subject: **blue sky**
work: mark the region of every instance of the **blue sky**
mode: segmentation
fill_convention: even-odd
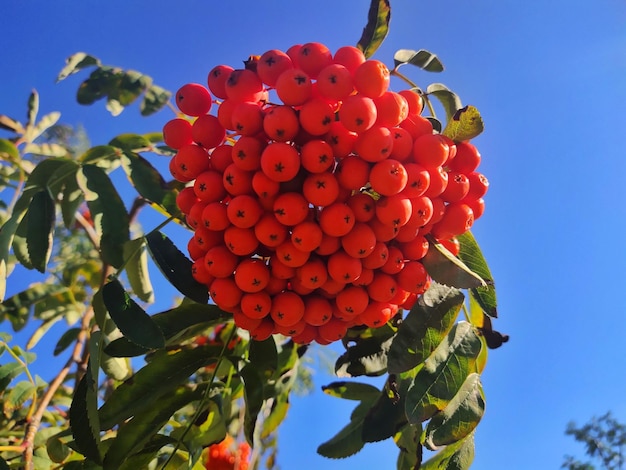
[[[476,435],[476,469],[559,468],[564,453],[580,453],[577,445],[563,433],[569,419],[581,422],[610,410],[626,422],[626,381],[623,371],[626,308],[621,300],[624,290],[626,196],[624,152],[618,138],[623,131],[626,96],[626,4],[618,0],[525,2],[488,0],[420,2],[392,0],[391,34],[374,57],[391,65],[395,49],[427,49],[437,54],[447,68],[440,75],[404,69],[421,86],[440,81],[458,93],[465,104],[477,105],[485,122],[485,133],[474,140],[483,155],[481,167],[491,182],[486,212],[473,229],[497,282],[500,316],[493,327],[511,335],[510,343],[491,353],[483,379],[488,409]],[[23,119],[28,92],[35,87],[41,95],[41,112],[62,111],[62,122],[85,125],[93,145],[105,143],[119,133],[157,131],[171,115],[167,110],[148,119],[140,117],[136,105],[113,119],[101,103],[85,108],[75,104],[75,93],[83,74],[56,85],[54,80],[66,57],[77,51],[89,52],[105,63],[135,69],[152,76],[157,84],[173,91],[186,82],[203,82],[212,66],[223,63],[238,66],[248,55],[311,41],[323,42],[333,50],[357,42],[365,23],[369,0],[304,2],[235,0],[231,2],[171,1],[5,2],[0,9],[4,21],[0,54],[0,113]],[[345,425],[353,404],[324,396],[318,388],[333,379],[321,370],[316,375],[316,392],[296,400],[280,433],[279,462],[283,468],[394,468],[396,447],[388,442],[369,446],[349,460],[330,461],[317,456],[314,448]],[[20,275],[9,279],[9,292],[15,292],[30,279]]]

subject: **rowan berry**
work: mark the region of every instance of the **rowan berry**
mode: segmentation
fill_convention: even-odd
[[[422,196],[427,190],[430,183],[430,174],[428,170],[420,164],[414,163],[407,163],[404,164],[407,174],[407,184],[401,193],[405,196],[411,198]]]
[[[323,44],[315,42],[311,42],[303,45],[298,49],[297,56],[297,62],[299,67],[311,78],[316,79],[320,71],[327,66],[331,64],[333,59],[331,51]]]
[[[309,258],[309,260],[304,264],[296,269],[296,274],[295,279],[298,279],[302,286],[312,290],[320,287],[325,284],[328,278],[328,274],[325,263],[320,258]]]
[[[191,208],[195,203],[199,201],[192,187],[188,186],[183,188],[176,196],[176,204],[183,214],[188,214]]]
[[[260,242],[267,247],[276,247],[286,240],[288,235],[288,230],[286,226],[277,220],[273,213],[265,213],[256,224],[254,228],[255,235]]]
[[[335,63],[328,66],[321,70],[316,80],[317,89],[320,95],[326,99],[337,101],[343,100],[349,96],[354,90],[352,75],[350,71],[345,66]]]
[[[251,331],[258,327],[261,323],[262,319],[250,317],[243,312],[240,308],[236,308],[232,311],[234,324],[239,328]],[[234,462],[234,458],[230,457],[228,463],[230,466],[230,459]]]
[[[302,186],[302,193],[307,201],[315,206],[320,206],[324,207],[332,204],[338,199],[339,193],[339,184],[334,174],[329,172],[324,172],[322,173],[313,173],[306,177]]]
[[[194,179],[203,172],[209,169],[209,156],[206,150],[200,146],[195,144],[191,144],[182,146],[173,158],[175,162],[174,164],[176,168],[177,174],[182,176],[186,181],[190,181]]]
[[[192,236],[189,240],[187,244],[187,251],[191,260],[195,261],[203,258],[206,253],[206,247],[202,246],[199,246],[194,237]]]
[[[232,312],[234,308],[238,306],[240,302],[243,293],[236,284],[232,277],[226,277],[222,278],[217,278],[210,284],[210,294],[212,299],[218,306],[224,310]]]
[[[224,144],[216,147],[211,152],[209,157],[211,169],[219,172],[223,174],[227,167],[233,163],[232,154],[232,146]]]
[[[239,103],[239,102],[229,99],[225,99],[220,105],[217,111],[217,116],[218,120],[222,126],[226,129],[230,130],[234,130],[235,128],[233,124],[232,117],[234,110]]]
[[[258,326],[250,331],[250,336],[252,340],[259,341],[263,341],[269,338],[273,333],[275,325],[272,319],[265,317]]]
[[[189,83],[182,86],[176,93],[175,97],[177,106],[181,112],[187,115],[196,117],[208,113],[212,105],[212,99],[209,90],[201,84],[195,83]]]
[[[261,168],[260,167],[261,155],[265,144],[255,137],[247,136],[241,136],[232,147],[232,162],[241,169],[247,171],[255,171]]]
[[[226,82],[231,72],[234,70],[233,67],[226,65],[218,65],[209,72],[207,80],[209,89],[214,96],[221,99],[226,99],[227,97],[225,87]]]
[[[324,136],[324,140],[332,147],[333,153],[336,158],[341,159],[347,156],[352,152],[357,136],[355,132],[350,131],[339,121],[332,121],[329,132]]]
[[[359,49],[353,46],[343,46],[336,50],[333,58],[333,62],[345,66],[353,74],[356,70],[366,59],[363,52]]]
[[[328,257],[327,264],[327,269],[330,277],[334,280],[346,284],[355,281],[360,276],[362,269],[362,264],[360,260],[351,256],[341,249]]]
[[[432,233],[437,239],[448,238],[465,233],[466,231],[470,229],[474,221],[474,216],[473,211],[469,205],[461,203],[451,203],[446,206],[446,209],[442,219],[433,227]]]
[[[390,159],[386,159],[375,164],[371,169],[369,176],[369,181],[373,190],[382,195],[387,196],[398,194],[406,187],[408,180],[408,175],[405,166],[396,160]]]
[[[451,237],[453,238],[446,239],[442,239],[438,240],[441,245],[442,245],[455,256],[458,256],[460,252],[460,244],[457,238],[455,237]]]
[[[409,223],[414,227],[422,227],[431,222],[434,212],[434,208],[432,199],[426,196],[422,196],[411,199],[412,205],[412,214]]]
[[[374,232],[377,240],[383,242],[387,242],[393,240],[397,235],[399,231],[399,227],[392,225],[384,224],[376,217],[372,218],[368,223]]]
[[[286,326],[275,323],[274,334],[279,334],[285,336],[291,337],[296,336],[303,332],[307,326],[308,326],[304,320],[301,320],[294,325]]]
[[[369,97],[357,94],[350,96],[343,101],[339,113],[339,118],[341,123],[350,131],[358,133],[363,132],[373,126],[377,118],[377,111],[374,101]]]
[[[388,89],[390,81],[390,72],[385,64],[377,60],[369,59],[362,63],[354,72],[354,86],[359,93],[370,98],[378,98]]]
[[[328,344],[335,341],[339,340],[344,337],[347,332],[347,323],[338,319],[334,317],[326,323],[318,327],[318,337],[316,341],[321,344]]]
[[[306,220],[294,226],[291,231],[291,240],[297,248],[303,251],[311,252],[317,249],[321,244],[323,237],[323,233],[319,225],[315,222]]]
[[[366,289],[362,287],[352,286],[348,286],[336,295],[335,302],[338,309],[344,317],[344,319],[349,318],[353,318],[363,312],[367,306],[370,300]]]
[[[264,90],[262,81],[253,71],[245,69],[236,69],[231,72],[228,77],[225,84],[225,91],[228,99],[239,103],[247,101],[252,102],[258,102],[264,97]]]
[[[288,280],[294,277],[296,273],[296,268],[283,263],[278,255],[275,252],[271,257],[270,255],[269,264],[271,273],[274,278],[282,280]]]
[[[428,274],[423,264],[418,261],[410,261],[405,264],[403,268],[396,276],[396,280],[399,286],[406,291],[417,294],[423,293],[426,289],[428,281]]]
[[[381,241],[377,241],[372,251],[369,255],[362,259],[362,264],[363,268],[368,269],[377,269],[382,267],[387,261],[389,257],[389,252],[387,244]]]
[[[294,325],[302,319],[304,315],[305,304],[301,297],[295,293],[291,292],[282,292],[273,297],[270,315],[276,324],[284,326],[289,326]]]
[[[426,196],[433,198],[437,197],[441,195],[445,189],[448,183],[448,173],[441,167],[437,167],[428,169],[429,177],[429,185],[424,194]]]
[[[254,136],[263,130],[263,124],[264,114],[261,107],[257,103],[251,102],[239,102],[234,107],[231,116],[231,121],[233,129],[239,134],[245,136]]]
[[[392,148],[389,157],[399,161],[404,162],[409,159],[412,155],[413,143],[413,139],[410,133],[405,129],[398,126],[390,129],[393,140]]]
[[[341,238],[341,243],[344,250],[347,254],[355,258],[364,258],[370,255],[373,251],[377,242],[375,234],[371,227],[365,223],[361,222],[356,222],[352,230]]]
[[[194,262],[192,266],[192,277],[198,282],[207,286],[208,287],[215,278],[209,274],[205,267],[203,258],[197,258]]]
[[[276,219],[284,225],[289,226],[294,226],[302,222],[307,218],[309,211],[309,206],[308,202],[302,194],[295,192],[288,192],[279,195],[275,200],[273,206],[273,211]]]
[[[227,214],[227,204],[220,202],[211,202],[204,207],[201,218],[201,226],[212,231],[222,231],[229,227],[231,224]]]
[[[418,92],[413,89],[409,90],[403,90],[398,93],[406,99],[408,107],[409,114],[413,115],[417,115],[421,114],[423,107],[423,100],[421,96]]]
[[[339,161],[334,173],[341,187],[351,190],[358,190],[365,186],[369,180],[370,170],[370,164],[367,162],[356,156],[351,155]]]
[[[186,216],[186,221],[189,226],[194,230],[201,226],[202,220],[202,213],[207,203],[203,201],[199,201],[193,205]]]
[[[242,291],[248,293],[260,292],[266,287],[269,282],[270,277],[270,273],[269,269],[263,260],[256,258],[242,260],[237,266],[235,270],[234,277],[235,282]]]
[[[443,136],[436,134],[426,134],[415,139],[413,149],[413,155],[415,162],[420,164],[429,169],[435,168],[443,165],[447,160],[449,156],[449,146]]]
[[[316,254],[323,256],[327,256],[337,251],[341,246],[341,242],[339,237],[331,236],[323,232],[322,240],[319,246],[315,251]]]
[[[225,137],[226,131],[215,116],[209,114],[198,117],[193,124],[192,129],[192,133],[193,141],[201,145],[207,150],[215,148],[222,143]]]
[[[399,227],[407,224],[412,214],[413,207],[410,199],[400,194],[390,196],[382,197],[376,202],[376,217],[384,224]]]
[[[396,295],[398,287],[395,279],[390,275],[383,272],[375,272],[373,280],[367,287],[367,293],[373,301],[382,302],[389,302]]]
[[[263,129],[270,139],[279,142],[284,142],[293,140],[298,134],[300,126],[297,114],[291,106],[278,105],[270,108],[265,114],[263,121]]]
[[[354,145],[354,151],[364,160],[370,162],[379,162],[389,157],[392,151],[394,141],[391,131],[386,127],[376,125],[360,133],[357,138]]]
[[[307,323],[303,331],[296,335],[292,335],[292,339],[296,344],[303,345],[309,344],[315,340],[317,336],[317,328]]]
[[[261,155],[261,168],[266,175],[271,179],[278,182],[285,182],[293,179],[297,175],[300,168],[300,157],[296,149],[292,146],[286,143],[280,142],[273,142],[266,146]]]
[[[371,328],[377,328],[382,326],[390,320],[397,311],[397,305],[394,309],[394,305],[387,302],[379,302],[375,301],[370,303],[364,311],[357,317],[357,321]]]
[[[457,202],[461,200],[466,196],[467,196],[470,188],[470,182],[468,178],[465,174],[454,171],[450,171],[448,174],[448,183],[444,191],[442,192],[441,197],[445,202]]]
[[[294,67],[292,60],[285,52],[274,49],[265,52],[260,57],[257,63],[256,73],[266,85],[274,87],[279,76],[283,72]]]
[[[325,234],[337,237],[342,237],[352,230],[355,223],[355,218],[352,209],[347,205],[343,203],[335,203],[325,207],[320,213],[319,218],[319,224]]]
[[[209,249],[204,256],[204,264],[208,273],[217,278],[223,278],[232,275],[239,261],[238,256],[233,253],[224,245],[220,244]]]
[[[253,173],[242,169],[234,163],[233,163],[224,170],[222,178],[222,185],[230,195],[235,196],[245,194],[250,194],[253,192],[252,187],[252,181]]]
[[[276,256],[282,263],[290,267],[297,268],[304,265],[308,260],[310,256],[310,252],[301,251],[288,239],[276,247]]]
[[[430,198],[433,207],[432,216],[427,224],[430,225],[435,224],[441,220],[445,212],[446,206],[442,198],[438,197],[433,197],[435,198]]]
[[[387,260],[385,264],[380,268],[382,272],[389,274],[396,274],[404,268],[405,264],[405,256],[400,249],[396,246],[391,246],[387,249],[389,251]]]
[[[242,228],[249,228],[254,226],[259,220],[263,214],[263,209],[258,201],[255,197],[248,195],[239,195],[232,198],[227,205],[227,216],[229,221],[235,226]]]
[[[312,82],[308,75],[303,70],[296,68],[286,70],[280,74],[276,82],[275,90],[279,98],[285,105],[294,106],[299,106],[305,103],[312,95]]]
[[[428,253],[429,243],[424,236],[418,235],[413,240],[406,242],[400,244],[400,248],[403,253],[407,259],[414,260],[420,260]]]
[[[398,93],[391,91],[386,91],[380,96],[374,99],[377,110],[377,119],[376,124],[381,126],[392,127],[396,127],[409,116],[409,106],[405,97]]]
[[[481,159],[481,155],[475,146],[466,141],[456,143],[456,149],[457,149],[455,157],[449,163],[450,170],[457,171],[466,174],[468,174],[476,170],[480,163]]]
[[[485,208],[485,202],[482,197],[477,199],[467,197],[460,202],[467,205],[472,209],[474,216],[474,220],[475,220],[482,216],[484,212]]]
[[[433,130],[432,123],[428,119],[421,116],[414,115],[410,114],[405,120],[400,123],[400,126],[409,132],[411,136],[414,140],[418,138],[423,135],[428,135],[432,134]]]
[[[485,195],[487,191],[489,186],[489,182],[485,176],[481,173],[474,171],[467,174],[467,176],[469,183],[469,190],[466,196],[470,199],[477,199],[481,198]]]
[[[176,118],[167,122],[163,127],[163,140],[166,145],[174,149],[180,149],[183,145],[193,144],[192,126],[190,122],[185,119]]]
[[[245,256],[254,253],[258,246],[258,240],[255,235],[254,230],[250,228],[242,228],[234,226],[229,226],[224,232],[224,242],[228,249],[235,254],[241,256]]]
[[[202,201],[206,203],[221,201],[226,196],[226,192],[222,184],[222,175],[216,171],[208,170],[198,175],[193,186],[196,196]]]

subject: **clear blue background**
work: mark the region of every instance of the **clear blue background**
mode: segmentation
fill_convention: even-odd
[[[391,65],[394,50],[426,48],[438,55],[447,68],[441,75],[403,69],[422,86],[441,81],[482,111],[486,132],[474,140],[483,155],[482,170],[491,181],[486,213],[472,229],[482,247],[497,282],[500,316],[494,328],[511,335],[510,343],[491,353],[483,379],[488,409],[476,435],[475,469],[558,469],[565,453],[581,454],[581,449],[563,432],[569,419],[581,422],[610,409],[626,422],[624,267],[625,210],[624,109],[626,97],[626,3],[616,0],[523,2],[515,0],[433,1],[392,0],[391,34],[374,57]],[[172,114],[166,110],[149,119],[141,118],[136,105],[112,119],[101,102],[89,108],[75,104],[75,92],[85,73],[58,84],[53,83],[67,56],[81,50],[99,57],[103,63],[140,70],[171,91],[188,82],[205,82],[207,72],[220,62],[238,67],[247,56],[310,41],[324,42],[332,49],[358,41],[366,19],[369,0],[292,2],[286,1],[108,1],[84,0],[80,2],[58,1],[3,2],[0,9],[2,20],[0,55],[0,113],[24,119],[26,98],[33,87],[40,91],[42,112],[62,111],[62,122],[85,125],[93,145],[105,143],[119,133],[157,131]],[[283,469],[395,468],[396,449],[392,442],[369,445],[352,459],[333,461],[316,456],[315,448],[346,424],[353,403],[327,397],[318,388],[334,379],[321,367],[315,375],[316,391],[295,400],[280,434],[279,463]],[[18,273],[9,280],[9,294],[19,291],[33,274]],[[39,373],[48,381],[52,375],[43,366]],[[44,362],[48,346],[36,348]]]

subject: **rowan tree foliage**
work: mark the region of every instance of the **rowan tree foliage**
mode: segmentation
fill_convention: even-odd
[[[626,457],[624,453],[626,446],[626,426],[613,417],[610,411],[598,417],[594,417],[588,422],[579,427],[573,422],[569,423],[566,430],[566,435],[572,436],[577,441],[584,445],[585,454],[591,459],[583,463],[572,456],[567,455],[561,468],[572,470],[592,470],[596,469],[617,470],[623,469]]]
[[[306,365],[311,343],[341,342],[345,350],[334,364],[337,381],[322,386],[326,394],[357,403],[347,425],[317,449],[326,458],[343,458],[355,454],[368,443],[392,438],[398,447],[397,469],[468,469],[474,456],[474,432],[485,411],[485,396],[480,379],[489,350],[500,346],[509,339],[491,328],[498,311],[493,277],[469,227],[482,213],[488,181],[474,171],[481,156],[468,141],[484,130],[480,113],[440,82],[420,88],[404,69],[409,64],[416,73],[443,71],[439,57],[425,50],[400,49],[389,67],[371,58],[387,35],[392,11],[388,1],[371,1],[367,22],[356,48],[345,49],[364,63],[363,72],[342,72],[348,59],[323,74],[310,56],[300,62],[304,70],[276,77],[275,91],[285,106],[272,118],[265,88],[223,122],[228,100],[214,92],[216,84],[184,86],[174,95],[140,72],[103,64],[99,58],[80,52],[70,56],[58,76],[58,82],[87,73],[78,86],[77,101],[86,106],[103,100],[113,117],[137,101],[142,116],[170,109],[176,113],[173,125],[183,129],[227,122],[217,143],[199,136],[179,146],[162,132],[113,136],[109,142],[90,145],[83,130],[59,123],[59,112],[40,116],[37,91],[28,98],[26,122],[0,114],[0,126],[7,136],[0,139],[0,299],[0,321],[15,331],[36,324],[29,342],[18,346],[9,333],[0,333],[0,468],[134,469],[141,468],[245,469],[277,466],[277,430],[289,410],[291,394],[311,379]],[[274,247],[250,225],[236,227],[237,237],[219,234],[220,257],[201,250],[210,233],[199,230],[191,208],[209,187],[228,216],[244,218],[249,207],[260,207],[291,236],[291,247]],[[238,176],[219,171],[217,146],[225,147],[232,164],[232,149],[256,144],[245,132],[257,134],[259,122],[267,124],[264,136],[268,156],[255,171],[289,203],[269,210],[248,193],[240,199],[226,187]],[[315,268],[333,278],[324,289],[305,284],[284,265],[282,280],[272,259],[274,251],[290,262],[303,254],[295,248],[316,231],[337,249],[322,248],[319,239]],[[50,379],[33,375],[33,347],[57,323],[67,324],[51,354],[68,358]],[[314,158],[325,145],[304,146],[334,122],[351,129],[342,135],[356,142],[344,154],[329,161]],[[318,189],[341,177],[343,198],[377,209],[374,223],[345,228],[354,212],[348,203],[333,206]],[[199,160],[190,159],[164,173],[157,170],[158,158],[181,162],[182,146],[189,144],[197,155],[211,154],[214,182],[195,188],[200,175],[190,170]],[[153,263],[180,295],[167,310],[157,311],[148,264]],[[232,74],[230,98],[239,93],[238,80],[272,82],[274,77],[253,57]],[[411,147],[397,159],[420,158],[429,171],[388,158],[389,126]],[[440,186],[428,196],[394,197],[412,180],[417,189],[425,171]],[[38,270],[41,279],[6,296],[13,269]],[[306,80],[314,80],[321,96],[337,96],[333,107],[321,99],[299,101]],[[190,246],[176,246],[167,231],[174,224],[190,229]],[[386,90],[390,74],[406,83],[408,89],[375,102]],[[356,91],[336,88],[335,72],[354,80]],[[442,223],[427,223],[435,212],[432,200],[445,191],[448,178],[453,179],[437,208]],[[296,133],[288,139],[276,124],[288,122],[295,115]],[[294,202],[304,200],[304,219],[292,223]],[[153,210],[153,226],[140,225],[138,215]],[[117,183],[116,174],[123,174],[132,186],[130,195]],[[454,152],[463,147],[470,158],[449,164]],[[387,376],[381,389],[365,381],[368,377]],[[413,210],[418,220],[397,239]],[[362,269],[366,252],[382,258]],[[375,132],[366,135],[366,120],[379,123]],[[252,252],[240,247],[254,233]],[[217,118],[207,113],[213,105],[220,107]],[[436,452],[423,462],[423,448]],[[310,185],[306,176],[324,172]],[[364,182],[357,179],[359,168],[366,169]],[[323,50],[318,42],[307,51]],[[385,119],[376,122],[376,108]]]

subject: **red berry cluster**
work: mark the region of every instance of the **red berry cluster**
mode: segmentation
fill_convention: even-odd
[[[250,456],[250,447],[245,441],[235,446],[235,441],[231,436],[227,435],[225,439],[218,443],[212,445],[208,448],[207,455],[205,462],[205,468],[208,470],[247,470],[249,466],[248,460]]]
[[[321,43],[292,46],[286,53],[274,49],[249,60],[241,70],[220,64],[208,73],[208,87],[194,83],[186,84],[175,94],[179,110],[192,119],[176,118],[164,125],[164,142],[178,151],[169,167],[175,179],[191,184],[179,193],[177,202],[194,234],[188,245],[196,280],[207,285],[214,303],[233,314],[235,323],[260,341],[275,333],[291,336],[298,343],[316,341],[325,345],[343,337],[349,327],[359,325],[375,327],[385,324],[400,308],[410,308],[431,281],[421,261],[429,248],[425,235],[431,234],[454,252],[459,250],[454,237],[465,232],[482,213],[488,182],[476,169],[481,156],[470,142],[457,143],[433,131],[432,123],[422,115],[422,97],[412,90],[389,91],[390,71],[382,62],[366,59],[361,51],[348,45],[333,53]],[[218,104],[216,113],[209,114],[214,104]]]

